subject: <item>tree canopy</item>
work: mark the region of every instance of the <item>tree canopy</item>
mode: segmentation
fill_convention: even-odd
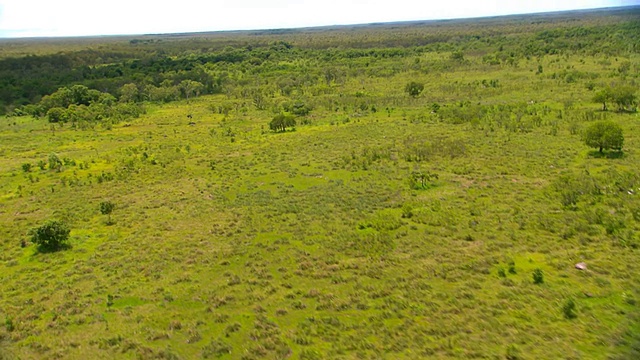
[[[280,114],[275,116],[269,124],[270,130],[277,132],[284,132],[287,128],[296,126],[296,121],[294,116],[286,114]]]
[[[407,92],[410,96],[415,97],[419,96],[422,92],[424,89],[424,84],[413,81],[412,81],[405,86],[405,92]]]
[[[613,87],[608,86],[601,89],[596,92],[591,100],[597,103],[601,103],[603,106],[602,110],[607,112],[608,108],[607,103],[613,103],[617,105],[617,111],[629,111],[633,112],[636,111],[637,103],[637,97],[635,94],[636,91],[634,87],[626,85]]]
[[[622,149],[624,141],[623,131],[620,126],[613,122],[609,121],[601,121],[593,124],[586,129],[585,136],[585,142],[588,147],[598,148],[601,153],[605,150],[609,150],[610,149],[618,151]]]
[[[63,222],[55,220],[49,220],[41,226],[34,228],[30,231],[31,238],[31,242],[37,245],[39,251],[44,252],[56,251],[66,246],[70,232],[70,228]]]

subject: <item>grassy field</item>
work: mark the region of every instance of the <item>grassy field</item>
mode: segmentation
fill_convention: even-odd
[[[397,58],[357,58],[345,64],[354,70],[339,81],[313,80],[313,84],[289,96],[275,90],[266,94],[268,106],[260,111],[240,89],[166,104],[145,103],[146,113],[137,119],[80,130],[29,117],[0,117],[0,359],[224,358],[229,359],[407,359],[430,358],[525,359],[631,359],[640,357],[640,236],[640,119],[637,113],[602,111],[589,88],[622,81],[637,87],[640,59],[637,53],[586,56],[561,54],[519,59],[517,64],[487,65],[480,53],[466,52],[463,60],[453,59],[450,50]],[[71,226],[71,249],[41,254],[28,241],[28,230],[50,219],[63,220]],[[591,122],[606,119],[621,125],[625,138],[623,152],[602,155],[585,145],[581,133]],[[313,109],[293,130],[274,134],[268,124],[285,101],[299,96]],[[411,185],[412,172],[436,174],[423,188]],[[424,91],[414,99],[403,91],[409,80],[424,83]],[[109,218],[99,212],[99,203],[108,200],[117,206]],[[66,164],[57,172],[46,164],[53,153]],[[312,68],[318,64],[302,58],[296,66]],[[540,269],[544,282],[535,285],[532,275]],[[585,271],[574,269],[579,261],[588,264]],[[271,71],[287,71],[287,63]]]

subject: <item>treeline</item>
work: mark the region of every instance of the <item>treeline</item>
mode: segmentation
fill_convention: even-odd
[[[135,39],[125,42],[109,42],[100,47],[63,53],[4,58],[0,60],[0,114],[24,111],[24,105],[48,106],[40,104],[45,96],[78,85],[111,95],[119,103],[127,103],[130,99],[121,100],[124,85],[138,89],[133,101],[151,101],[166,102],[197,95],[227,92],[253,84],[242,74],[250,74],[268,80],[287,96],[302,85],[324,79],[327,83],[343,81],[349,74],[384,76],[404,70],[388,66],[375,68],[375,61],[382,59],[410,58],[429,52],[450,52],[458,57],[452,60],[464,60],[464,53],[481,56],[483,62],[490,65],[516,65],[519,58],[559,54],[627,54],[640,52],[640,35],[639,7],[623,12],[619,10],[581,17],[520,17],[472,22],[434,22],[393,25],[379,25],[303,30],[272,31],[166,37],[159,39]],[[417,63],[407,70],[426,71],[425,67]],[[433,67],[452,68],[451,63],[429,64]],[[32,107],[25,112],[43,114]],[[267,83],[258,83],[259,88]]]

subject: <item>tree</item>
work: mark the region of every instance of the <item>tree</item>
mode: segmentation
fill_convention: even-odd
[[[277,132],[284,132],[289,127],[296,127],[296,121],[294,117],[290,115],[286,114],[280,114],[275,116],[269,124],[270,130]]]
[[[109,225],[114,224],[112,223],[110,215],[115,208],[115,204],[109,201],[104,201],[99,204],[100,213],[104,215],[108,215],[107,225]]]
[[[120,97],[120,102],[128,103],[129,102],[134,102],[138,101],[139,97],[139,91],[137,85],[133,83],[129,83],[124,85],[119,89]]]
[[[412,81],[405,86],[405,92],[407,92],[410,96],[415,97],[419,96],[424,89],[424,84],[413,81]]]
[[[601,121],[593,124],[586,129],[585,136],[585,142],[588,147],[598,148],[601,154],[604,150],[612,149],[618,151],[622,149],[624,141],[624,138],[622,130],[620,126],[610,121]]]
[[[607,87],[596,92],[592,99],[592,101],[597,103],[601,103],[603,106],[602,111],[607,111],[608,110],[607,105],[607,101],[608,103],[611,99],[611,88]]]
[[[205,90],[205,86],[201,83],[197,81],[189,80],[183,80],[179,85],[180,89],[185,96],[188,101],[190,96],[198,96]]]
[[[637,106],[637,98],[635,94],[635,89],[630,86],[622,86],[611,89],[612,99],[614,103],[618,106],[618,111],[635,111],[635,107]]]
[[[63,108],[59,107],[53,107],[47,111],[46,115],[48,119],[48,121],[52,123],[65,122],[68,118],[67,110]]]
[[[630,86],[624,86],[612,87],[608,86],[598,91],[592,99],[592,101],[603,104],[603,111],[608,111],[607,102],[614,103],[618,106],[618,111],[635,111],[635,107],[637,106],[637,97],[635,94],[635,89]]]
[[[67,243],[69,237],[70,231],[69,227],[63,222],[55,220],[49,220],[44,224],[30,230],[31,242],[37,245],[40,252],[47,252],[56,251],[68,246]]]

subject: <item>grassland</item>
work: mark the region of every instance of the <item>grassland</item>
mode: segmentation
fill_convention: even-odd
[[[604,111],[592,100],[594,90],[611,83],[638,84],[640,58],[635,51],[620,51],[619,55],[562,53],[534,57],[518,56],[514,63],[487,64],[485,51],[466,50],[462,60],[450,49],[393,57],[363,56],[335,63],[304,57],[263,67],[260,76],[239,67],[227,75],[247,85],[230,87],[223,93],[163,104],[145,103],[146,114],[125,123],[99,123],[82,130],[25,116],[0,117],[0,321],[0,359],[60,358],[379,359],[456,358],[501,359],[632,359],[640,356],[640,266],[638,259],[640,219],[640,142],[638,113]],[[41,254],[28,242],[27,230],[49,219],[60,219],[72,226],[70,250]],[[581,134],[588,124],[605,118],[622,126],[625,138],[624,152],[602,155],[584,145]],[[293,130],[280,133],[269,132],[269,122],[289,101],[301,101],[312,109]],[[312,78],[288,92],[276,81],[330,66],[337,76]],[[410,178],[415,171],[439,175],[424,188],[411,187]],[[36,166],[52,154],[66,160],[60,172]],[[267,106],[260,110],[244,87],[263,88]],[[425,89],[416,99],[403,92],[409,80],[424,83]],[[100,201],[116,203],[111,225],[98,209]],[[534,284],[533,272],[543,272],[543,284]],[[587,270],[574,269],[577,262],[586,262]]]

